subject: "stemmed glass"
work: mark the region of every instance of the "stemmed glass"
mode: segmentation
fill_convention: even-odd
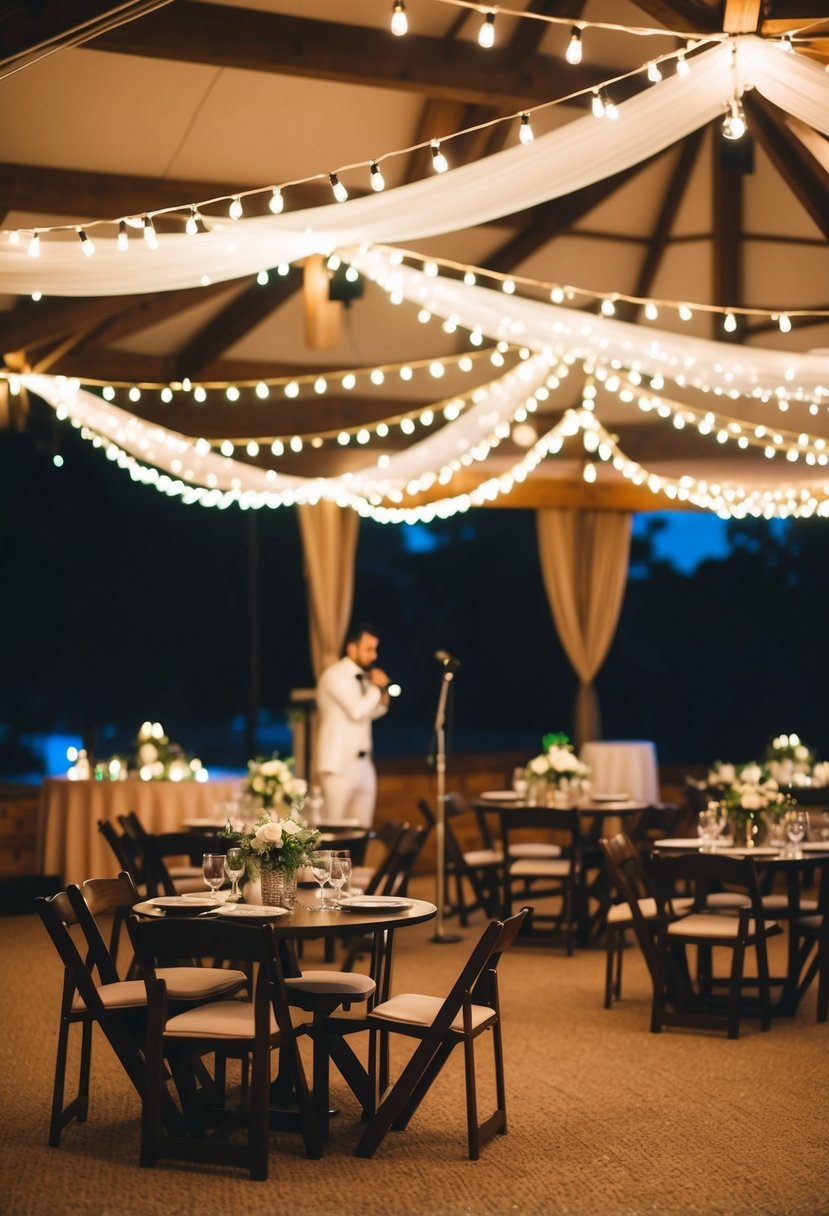
[[[800,846],[806,834],[808,821],[806,812],[802,810],[795,810],[787,817],[787,834],[790,845],[789,855],[794,858],[802,857]]]
[[[342,888],[349,881],[351,874],[351,862],[350,855],[346,852],[334,852],[331,861],[330,885],[335,889],[334,903],[338,908],[342,899]]]
[[[309,860],[311,871],[320,888],[319,911],[326,907],[323,890],[325,883],[331,879],[332,869],[332,853],[329,849],[312,853]]]
[[[512,777],[512,788],[520,801],[525,802],[529,785],[525,766],[519,766],[514,769]]]
[[[240,903],[242,898],[238,883],[240,878],[244,875],[246,867],[244,851],[239,847],[229,848],[225,857],[224,869],[227,875],[231,880],[231,889],[225,901],[229,904]]]
[[[218,902],[218,890],[222,885],[225,879],[225,854],[213,854],[205,853],[203,857],[203,875],[205,883],[210,887],[214,901]]]

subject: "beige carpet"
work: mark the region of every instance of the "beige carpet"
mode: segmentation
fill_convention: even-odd
[[[648,1034],[649,982],[634,948],[626,951],[624,1001],[608,1013],[601,1008],[604,953],[590,950],[568,960],[561,952],[520,947],[504,959],[502,972],[510,1131],[490,1144],[477,1164],[466,1160],[462,1056],[457,1052],[405,1133],[390,1133],[373,1160],[361,1161],[351,1155],[359,1134],[355,1101],[336,1076],[333,1095],[341,1108],[323,1161],[304,1160],[295,1137],[272,1136],[270,1182],[253,1184],[239,1171],[166,1165],[150,1170],[138,1169],[138,1101],[102,1037],[94,1045],[90,1120],[67,1129],[59,1151],[46,1144],[60,982],[60,965],[37,917],[0,918],[2,1065],[0,1069],[0,1211],[7,1216],[260,1216],[362,1216],[500,1214],[646,1214],[665,1216],[816,1216],[829,1213],[829,1025],[816,1025],[814,992],[809,995],[795,1020],[777,1021],[768,1035],[746,1021],[740,1041],[728,1042],[722,1033],[670,1030],[657,1037]],[[429,926],[399,933],[395,989],[441,992],[447,988],[477,934],[470,930],[461,946],[432,945]],[[480,1068],[482,1111],[492,1091],[488,1066]],[[420,880],[414,893],[428,895],[430,887]]]

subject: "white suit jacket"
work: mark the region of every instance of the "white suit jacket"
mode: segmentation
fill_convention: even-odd
[[[334,773],[343,771],[349,762],[357,758],[360,752],[370,754],[372,747],[371,721],[387,713],[387,706],[380,704],[382,693],[379,687],[359,678],[363,673],[359,665],[346,656],[322,672],[317,688],[317,704],[319,719],[319,731],[317,741],[317,770],[322,773]]]

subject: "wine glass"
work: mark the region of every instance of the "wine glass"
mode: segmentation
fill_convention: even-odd
[[[214,901],[218,902],[218,890],[223,884],[225,877],[225,853],[215,854],[205,853],[203,857],[203,874],[205,883],[210,887]]]
[[[334,888],[336,893],[334,900],[336,906],[340,905],[342,897],[342,887],[350,880],[351,872],[351,859],[347,851],[334,852],[331,861],[330,885]]]
[[[231,878],[232,885],[226,900],[228,904],[240,903],[242,898],[238,883],[239,879],[244,875],[246,867],[244,851],[239,847],[229,848],[225,857],[224,868],[227,876]]]
[[[326,907],[323,889],[326,882],[330,881],[332,870],[332,853],[329,849],[312,853],[309,860],[311,871],[320,888],[319,911]]]
[[[800,845],[806,835],[807,827],[807,813],[802,810],[795,810],[787,817],[787,835],[791,846],[790,854],[794,859],[802,856]]]
[[[709,852],[713,850],[717,832],[717,819],[716,812],[709,806],[699,812],[697,827],[697,832],[701,839],[701,847],[703,852]]]
[[[512,777],[512,789],[516,794],[519,801],[525,802],[528,788],[528,780],[525,767],[519,766],[514,769]]]

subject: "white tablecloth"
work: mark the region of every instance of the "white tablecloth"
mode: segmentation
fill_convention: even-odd
[[[116,876],[120,867],[97,827],[98,820],[109,820],[117,825],[117,815],[134,811],[149,832],[179,831],[185,818],[216,814],[218,804],[236,798],[241,779],[180,782],[158,781],[145,782],[134,778],[117,782],[88,780],[71,781],[64,777],[44,779],[41,789],[38,830],[38,854],[41,873],[62,876],[64,883],[81,882],[90,877]]]
[[[592,769],[592,791],[599,794],[618,793],[625,795],[634,801],[652,805],[660,801],[657,758],[655,744],[649,741],[592,741],[584,744],[579,757]]]

